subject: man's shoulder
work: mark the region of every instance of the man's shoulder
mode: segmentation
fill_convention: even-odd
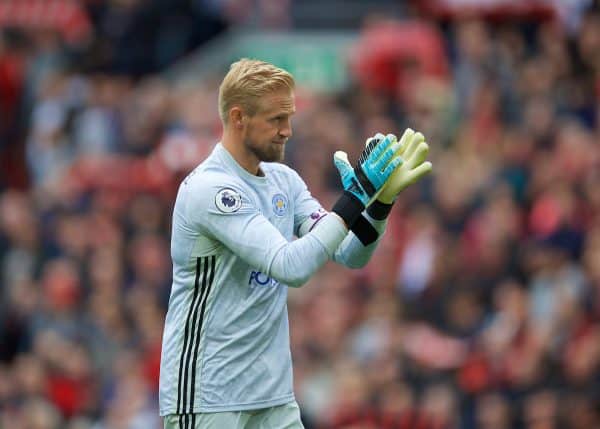
[[[181,184],[192,187],[194,189],[205,190],[217,187],[217,188],[230,186],[238,188],[245,188],[245,183],[242,179],[231,172],[218,163],[206,161],[198,165],[193,171],[191,171]]]
[[[218,168],[213,168],[201,164],[188,175],[181,185],[181,189],[178,197],[187,201],[187,206],[193,210],[195,214],[207,213],[230,214],[240,212],[245,212],[250,206],[248,196],[250,192],[245,182],[238,177],[228,172]]]

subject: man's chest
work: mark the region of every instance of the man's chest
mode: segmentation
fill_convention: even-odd
[[[258,191],[254,191],[254,198],[261,213],[266,218],[277,228],[286,239],[291,240],[294,232],[294,210],[293,201],[287,191],[280,186],[272,185]]]

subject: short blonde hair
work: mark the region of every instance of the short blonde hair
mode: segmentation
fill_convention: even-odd
[[[269,63],[258,60],[244,58],[230,65],[230,69],[220,85],[218,101],[220,117],[225,125],[228,120],[228,112],[235,105],[242,107],[247,114],[253,115],[258,111],[260,99],[265,95],[283,89],[294,90],[295,82],[293,76],[288,72]]]

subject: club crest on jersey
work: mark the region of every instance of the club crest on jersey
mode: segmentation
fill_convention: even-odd
[[[279,193],[273,196],[272,200],[272,204],[274,213],[278,216],[283,216],[285,213],[287,209],[288,203],[286,198],[283,194]]]
[[[218,191],[215,198],[215,202],[216,206],[221,212],[226,213],[232,213],[237,211],[241,208],[242,202],[241,195],[237,192],[229,188],[225,188]]]

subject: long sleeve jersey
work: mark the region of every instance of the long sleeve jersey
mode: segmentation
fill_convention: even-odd
[[[294,170],[280,163],[261,163],[262,176],[252,175],[242,168],[221,144],[217,144],[209,157],[188,175],[180,185],[173,212],[171,251],[173,266],[173,281],[164,330],[160,374],[159,406],[161,415],[258,409],[284,404],[294,400],[287,308],[287,286],[299,287],[329,259],[351,267],[365,265],[377,243],[365,247],[334,215],[329,215],[311,195],[302,179]],[[386,223],[370,220],[377,230],[383,231]]]

